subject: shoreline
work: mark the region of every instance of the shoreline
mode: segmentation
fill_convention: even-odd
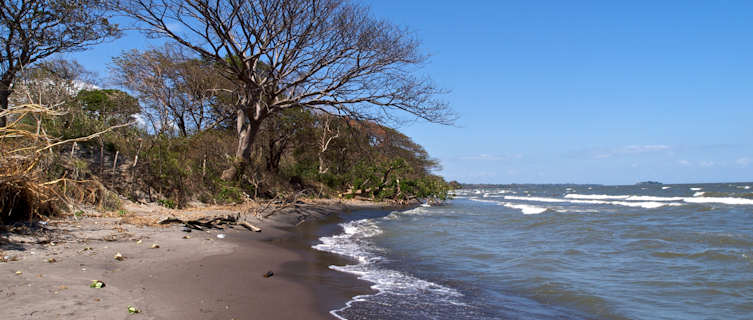
[[[105,317],[109,319],[245,319],[254,318],[277,319],[335,319],[328,311],[341,307],[355,295],[373,292],[369,283],[354,276],[329,269],[329,265],[351,263],[348,258],[314,250],[309,246],[322,226],[335,224],[351,211],[362,210],[389,211],[400,208],[388,203],[320,201],[280,210],[267,219],[252,222],[264,230],[258,234],[244,229],[183,232],[181,227],[146,227],[122,223],[122,219],[104,218],[87,218],[76,221],[50,221],[48,239],[10,235],[0,248],[10,261],[0,264],[0,304],[4,319],[95,319]],[[104,289],[89,288],[92,279],[107,283]],[[221,213],[235,210],[206,208],[205,212]],[[129,305],[141,310],[139,314],[128,314]],[[121,253],[126,260],[114,260],[115,253]],[[262,276],[270,270],[275,274],[267,278]]]

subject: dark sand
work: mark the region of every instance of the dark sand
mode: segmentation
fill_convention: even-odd
[[[335,319],[327,311],[341,307],[353,296],[371,292],[369,284],[349,275],[330,270],[328,265],[349,263],[344,258],[310,249],[311,242],[318,238],[319,225],[338,221],[337,215],[359,209],[385,209],[384,204],[364,203],[317,203],[285,209],[268,219],[253,222],[264,229],[261,233],[248,232],[243,229],[186,233],[176,226],[165,228],[145,227],[123,224],[116,219],[98,218],[61,224],[56,231],[67,235],[56,243],[33,243],[29,237],[10,236],[0,248],[5,256],[16,256],[18,260],[0,263],[0,319]],[[101,289],[89,288],[92,279],[106,282],[106,287]],[[101,241],[110,234],[129,235],[116,241]],[[139,314],[129,314],[127,309],[131,304],[140,310]],[[118,262],[112,257],[118,252],[127,258]],[[261,276],[269,270],[275,275],[268,278]],[[56,263],[49,263],[48,258],[56,258]],[[155,242],[160,248],[150,248]],[[298,224],[304,217],[307,222]]]

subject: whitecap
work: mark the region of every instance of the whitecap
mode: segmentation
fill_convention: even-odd
[[[474,197],[473,197],[468,200],[479,202],[488,203],[493,203],[497,204],[500,202],[492,200],[481,199]]]
[[[672,188],[668,186],[665,186],[660,189],[665,190]]]
[[[506,196],[505,199],[510,200],[518,200],[540,202],[548,202],[553,203],[564,202],[582,204],[593,204],[616,205],[632,207],[639,207],[651,209],[667,206],[678,206],[682,205],[681,203],[650,201],[635,202],[625,201],[609,201],[585,199],[563,199],[553,198],[531,197],[522,197]],[[616,198],[619,199],[627,199],[631,196],[624,196],[624,198]],[[681,200],[684,198],[677,198]]]
[[[579,199],[599,200],[612,199],[626,199],[630,197],[629,195],[608,195],[598,194],[594,195],[574,194],[567,194],[564,198]]]
[[[736,198],[722,197],[698,197],[696,198],[688,198],[684,199],[685,202],[692,203],[718,203],[732,205],[753,205],[753,199]]]
[[[679,203],[655,202],[631,202],[617,201],[608,203],[611,204],[624,206],[635,207],[639,207],[649,209],[653,209],[662,207],[667,206],[679,206],[683,205]]]
[[[564,197],[566,198],[575,199],[598,200],[616,200],[639,201],[681,201],[685,198],[681,197],[664,197],[650,196],[628,195],[600,195],[602,194],[595,195],[569,194]]]
[[[704,188],[696,187],[691,187],[690,190],[693,191],[699,191],[703,189]]]
[[[630,196],[625,200],[632,201],[681,201],[685,198],[681,197],[666,197],[644,196]]]
[[[537,197],[533,197],[513,196],[505,196],[504,199],[509,200],[533,201],[536,202],[545,202],[558,203],[567,202],[571,202],[573,201],[562,199],[553,198]]]
[[[700,197],[705,196],[703,195],[707,192],[695,192],[693,195],[693,197]]]
[[[539,214],[547,211],[549,209],[548,208],[522,204],[506,203],[500,203],[500,205],[502,205],[506,207],[517,209],[522,211],[522,213],[527,215],[532,214]]]

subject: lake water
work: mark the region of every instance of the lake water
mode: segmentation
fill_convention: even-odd
[[[356,297],[340,309],[331,312],[339,318],[352,320],[359,319],[753,319],[753,202],[751,184],[723,184],[607,186],[587,185],[510,185],[497,188],[457,190],[455,198],[443,206],[423,207],[377,216],[353,214],[337,234],[320,238],[314,248],[351,257],[354,264],[330,267],[371,282],[378,293]]]

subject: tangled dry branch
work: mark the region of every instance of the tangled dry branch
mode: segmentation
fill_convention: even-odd
[[[11,119],[6,127],[0,127],[0,224],[8,224],[56,215],[69,210],[72,204],[79,203],[101,204],[108,192],[100,182],[93,179],[83,180],[69,179],[64,172],[61,176],[55,176],[49,170],[51,163],[62,160],[59,153],[54,152],[55,149],[69,143],[91,140],[120,127],[132,125],[131,123],[111,127],[86,137],[62,140],[49,136],[43,128],[41,118],[61,116],[65,113],[37,104],[27,104],[0,112],[0,117]]]

